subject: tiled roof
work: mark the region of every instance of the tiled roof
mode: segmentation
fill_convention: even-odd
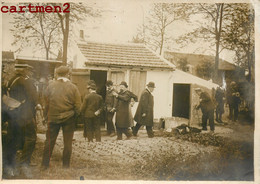
[[[122,67],[126,66],[131,67],[153,68],[168,69],[173,69],[174,65],[169,64],[162,58],[161,58],[152,52],[143,45],[141,44],[111,44],[105,43],[87,42],[82,43],[78,43],[78,47],[86,59],[85,65],[111,66],[118,66]]]
[[[215,58],[214,56],[198,54],[191,54],[185,53],[171,52],[167,51],[164,53],[164,57],[170,61],[173,59],[173,62],[177,62],[179,59],[186,58],[188,63],[191,65],[196,66],[200,64],[202,64],[203,61],[208,61],[212,63],[213,65],[215,62]],[[219,59],[219,64],[218,69],[221,70],[235,70],[236,68],[237,67],[233,64],[225,60],[221,59]],[[178,63],[173,63],[176,64]]]

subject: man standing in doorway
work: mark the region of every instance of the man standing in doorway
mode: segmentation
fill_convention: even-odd
[[[70,69],[66,66],[61,66],[56,69],[57,79],[48,85],[44,94],[44,98],[46,103],[46,114],[48,125],[48,129],[46,133],[46,138],[44,150],[43,154],[42,165],[43,169],[47,169],[49,166],[49,164],[52,153],[60,128],[62,128],[63,134],[64,145],[63,156],[63,167],[66,168],[70,167],[70,159],[72,151],[72,141],[76,122],[75,118],[79,115],[80,111],[81,99],[80,94],[78,89],[69,79]]]
[[[136,136],[137,136],[138,131],[141,126],[144,125],[146,126],[147,133],[149,138],[153,138],[154,136],[153,129],[152,131],[153,125],[153,115],[154,99],[152,93],[153,92],[155,87],[155,83],[153,82],[149,82],[147,85],[146,89],[142,92],[141,96],[134,119],[137,123],[133,130],[133,135]]]
[[[113,117],[115,112],[115,108],[116,100],[115,96],[113,96],[113,91],[115,91],[115,89],[113,87],[113,82],[110,80],[109,79],[106,83],[107,91],[106,90],[105,107],[105,114],[106,118],[105,118],[107,126],[107,135],[110,135],[111,137],[115,135],[115,130],[113,122]]]

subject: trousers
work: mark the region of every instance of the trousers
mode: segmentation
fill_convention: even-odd
[[[84,136],[87,137],[89,142],[93,142],[94,136],[95,136],[97,142],[100,142],[101,140],[101,134],[100,125],[100,121],[99,117],[95,117],[91,118],[86,118],[84,124]],[[85,134],[86,131],[86,136]]]
[[[114,113],[108,112],[106,112],[106,118],[107,128],[107,132],[108,134],[115,133],[115,127],[114,129],[113,119]]]
[[[234,121],[238,120],[238,104],[229,104],[229,118]]]
[[[214,110],[212,110],[208,111],[202,112],[202,128],[203,130],[207,130],[207,122],[209,119],[210,130],[214,131],[215,130],[214,117]]]
[[[126,138],[130,138],[132,135],[128,129],[129,128],[122,128],[116,127],[117,135],[117,140],[122,140],[122,135],[123,133],[128,137]]]
[[[75,125],[75,118],[73,117],[69,119],[68,120],[61,123],[50,122],[48,125],[48,128],[46,134],[46,139],[43,153],[42,166],[47,167],[49,167],[51,155],[52,155],[53,149],[56,142],[57,137],[59,133],[60,128],[62,128],[63,136],[64,147],[63,152],[63,167],[69,167],[70,165],[70,160],[72,152],[72,142],[74,133]]]
[[[154,132],[153,134],[152,126],[146,126],[146,130],[149,138],[155,137],[154,136]],[[136,136],[139,130],[142,125],[138,123],[137,123],[135,127],[133,129],[133,135],[135,135]]]
[[[3,163],[4,167],[8,167],[15,168],[16,164],[16,153],[18,149],[22,149],[22,154],[19,160],[20,164],[25,164],[29,165],[31,160],[31,157],[35,148],[36,141],[37,137],[36,130],[36,126],[33,120],[16,120],[10,119],[8,123],[7,132],[7,134],[3,143]],[[16,121],[26,121],[23,123],[19,123]]]

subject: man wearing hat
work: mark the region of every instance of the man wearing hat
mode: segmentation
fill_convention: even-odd
[[[103,100],[101,96],[96,93],[96,84],[93,82],[92,82],[88,84],[88,86],[89,94],[85,96],[83,103],[81,107],[81,114],[84,115],[85,118],[84,123],[84,134],[83,134],[86,139],[86,137],[88,138],[88,142],[93,142],[94,134],[95,134],[96,141],[99,142],[101,141],[100,120],[100,115],[102,111],[103,105]]]
[[[55,143],[60,130],[62,127],[64,144],[63,155],[63,167],[67,169],[70,165],[70,159],[72,151],[72,142],[76,121],[75,119],[80,113],[81,97],[78,88],[68,79],[70,70],[67,66],[61,66],[56,69],[57,79],[48,85],[44,94],[44,98],[46,103],[45,111],[46,118],[48,125],[48,129],[46,133],[46,139],[43,154],[42,165],[43,169],[47,169],[49,166],[50,160]]]
[[[8,172],[7,174],[13,175],[13,172],[16,166],[15,160],[15,156],[18,148],[22,150],[22,155],[20,159],[21,168],[25,173],[23,174],[28,174],[27,169],[30,163],[32,154],[34,150],[36,141],[36,132],[35,119],[36,109],[41,108],[41,107],[38,103],[38,97],[36,89],[33,79],[32,80],[33,69],[30,65],[24,64],[15,64],[16,75],[8,82],[6,92],[8,96],[16,100],[19,104],[17,107],[11,110],[7,110],[4,119],[7,118],[8,124],[7,136],[7,140],[6,145],[3,145],[3,156],[4,172],[6,168]]]
[[[116,98],[117,99],[115,109],[116,107],[116,121],[115,125],[116,125],[117,136],[117,140],[122,140],[122,135],[123,133],[127,136],[128,140],[131,136],[131,134],[128,130],[128,129],[131,125],[130,119],[131,121],[129,107],[131,99],[131,95],[127,89],[128,87],[127,83],[124,81],[123,80],[120,84],[120,91],[121,92],[117,93],[114,91],[112,92],[113,94]]]
[[[134,119],[137,123],[133,130],[133,135],[136,136],[137,136],[138,131],[141,126],[144,125],[146,126],[147,133],[149,138],[153,138],[154,136],[153,129],[152,131],[153,123],[153,117],[154,99],[152,93],[153,92],[155,87],[155,83],[153,82],[149,82],[147,85],[146,89],[142,92],[139,103],[137,109]]]
[[[198,109],[200,108],[202,112],[202,130],[205,131],[207,130],[207,121],[209,121],[210,129],[213,134],[215,129],[214,120],[214,104],[210,96],[206,91],[202,91],[201,88],[196,88],[195,91],[199,96],[200,100],[200,104],[196,106],[196,109]]]
[[[107,134],[111,136],[111,137],[115,135],[115,130],[113,122],[113,117],[115,112],[115,108],[116,100],[115,96],[113,96],[113,91],[115,91],[116,92],[114,88],[113,87],[113,82],[110,80],[109,79],[106,83],[107,91],[106,89],[105,106],[105,110],[107,127]]]

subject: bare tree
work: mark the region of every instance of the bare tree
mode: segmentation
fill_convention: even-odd
[[[169,30],[168,29],[171,24],[175,21],[180,20],[188,20],[189,16],[191,12],[188,7],[191,5],[187,4],[183,4],[163,3],[154,3],[151,9],[150,13],[145,19],[144,23],[138,27],[137,35],[133,38],[138,38],[138,41],[143,40],[143,44],[144,43],[149,46],[152,50],[156,51],[159,50],[159,54],[161,55],[165,42],[165,40],[169,39],[168,34]]]
[[[70,3],[69,8],[67,13],[57,11],[56,13],[46,13],[42,12],[36,13],[20,13],[14,15],[14,23],[13,21],[14,28],[11,30],[15,38],[13,44],[19,46],[18,52],[22,50],[26,46],[37,48],[37,50],[45,48],[46,53],[46,59],[49,59],[49,54],[55,52],[59,52],[59,59],[60,57],[66,66],[67,61],[69,38],[71,27],[74,23],[79,23],[86,20],[87,17],[95,17],[100,16],[99,11],[95,10],[91,7],[85,4]],[[62,7],[62,3],[36,3],[32,5],[49,6],[58,6]],[[62,50],[62,54],[60,54],[60,50]],[[52,51],[53,47],[56,49]]]
[[[186,44],[190,42],[195,42],[199,39],[203,39],[208,42],[211,42],[211,46],[215,46],[215,63],[213,79],[216,82],[218,79],[218,77],[219,55],[224,48],[222,44],[223,42],[222,35],[225,29],[225,28],[228,24],[229,23],[228,18],[229,17],[231,12],[229,11],[232,5],[233,4],[216,3],[214,4],[194,4],[193,8],[196,15],[200,15],[204,17],[204,22],[203,23],[199,21],[197,22],[200,22],[199,27],[188,33],[178,38],[177,42],[180,43],[184,43]]]
[[[63,36],[63,47],[62,52],[63,50],[62,56],[62,60],[65,65],[67,64],[68,47],[70,28],[74,23],[78,23],[84,21],[89,17],[96,17],[100,16],[100,14],[99,10],[95,10],[90,6],[86,4],[80,3],[70,3],[70,5],[69,12],[65,13],[57,12],[58,18],[60,22],[61,29]],[[53,3],[53,6],[61,5],[61,3]]]
[[[56,48],[59,47],[60,41],[59,43],[60,38],[59,25],[60,23],[58,19],[56,19],[54,15],[50,13],[44,13],[40,12],[38,13],[20,13],[14,14],[13,20],[13,27],[11,31],[14,37],[14,41],[11,45],[15,45],[19,48],[15,52],[20,52],[23,48],[29,46],[38,50],[45,50],[45,56],[48,60],[51,52],[52,48]]]

